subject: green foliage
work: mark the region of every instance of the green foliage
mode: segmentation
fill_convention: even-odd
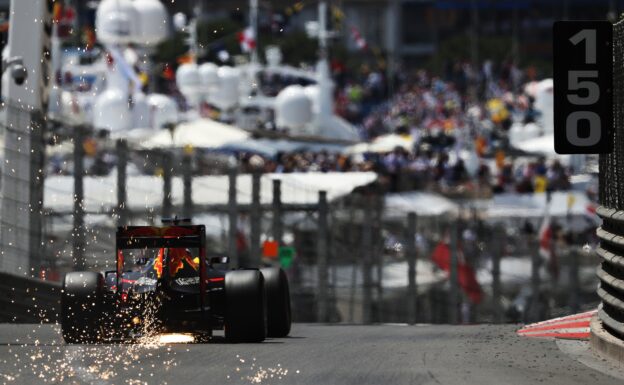
[[[185,42],[186,34],[180,32],[176,32],[168,39],[160,43],[156,48],[154,52],[153,59],[155,63],[175,63],[177,58],[182,55],[188,51],[188,47]]]
[[[317,60],[318,44],[317,40],[309,37],[307,35],[304,31],[295,31],[291,31],[277,37],[270,35],[260,35],[260,47],[266,47],[266,45],[277,45],[281,48],[284,63],[298,66],[302,63],[313,63]]]
[[[270,34],[264,34],[260,36],[260,48],[270,45],[278,45],[282,51],[284,63],[299,67],[302,63],[309,64],[314,64],[318,59],[318,40],[315,38],[310,38],[303,30],[294,30],[276,37]],[[361,63],[362,59],[361,55],[355,55],[347,50],[340,40],[337,39],[330,42],[329,47],[329,54],[331,59],[353,64],[356,67],[355,63]]]
[[[198,39],[200,44],[204,45],[208,45],[224,38],[232,38],[236,41],[236,34],[244,29],[246,27],[239,22],[227,18],[215,20],[204,22],[200,22],[198,25]]]
[[[198,40],[200,47],[204,47],[205,49],[201,59],[213,62],[218,62],[217,54],[219,49],[224,49],[231,55],[235,55],[241,53],[240,47],[238,40],[237,33],[242,31],[245,27],[242,23],[228,18],[216,20],[198,24]]]
[[[245,28],[244,23],[230,19],[220,19],[198,24],[198,43],[204,49],[199,61],[207,61],[218,62],[217,49],[224,49],[232,55],[242,54],[238,41],[237,34]],[[258,44],[260,59],[264,60],[264,48],[269,45],[278,45],[282,51],[284,63],[299,67],[302,63],[311,64],[315,63],[318,57],[318,39],[308,37],[303,30],[293,30],[286,33],[277,35],[270,33],[260,33]],[[185,41],[187,33],[176,32],[171,37],[157,47],[153,58],[156,63],[175,63],[177,58],[185,54],[189,48]],[[352,57],[340,42],[333,41],[330,49],[331,57],[342,61],[355,63],[360,60]]]
[[[236,34],[244,28],[241,23],[228,19],[221,19],[219,20],[199,23],[197,29],[199,46],[204,48],[205,55],[201,59],[213,61],[217,61],[215,48],[218,46],[226,50],[231,54],[238,54],[240,50]],[[181,32],[175,32],[170,38],[157,46],[153,58],[156,63],[176,63],[177,58],[188,52],[189,47],[186,41],[188,34]]]

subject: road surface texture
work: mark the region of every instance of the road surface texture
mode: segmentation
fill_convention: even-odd
[[[61,383],[66,384],[256,384],[398,384],[541,384],[622,384],[622,380],[609,375],[600,367],[609,364],[587,353],[587,342],[527,338],[516,335],[517,326],[406,326],[402,325],[350,326],[294,325],[290,338],[268,340],[260,344],[228,344],[218,337],[212,343],[198,344],[163,343],[162,339],[139,344],[85,346],[81,345],[65,345],[60,338],[58,327],[51,325],[15,325],[1,324],[0,329],[0,383],[15,384]],[[611,374],[621,375],[611,367]]]

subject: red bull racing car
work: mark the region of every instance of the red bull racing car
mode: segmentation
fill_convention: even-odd
[[[91,343],[132,339],[158,332],[185,332],[209,338],[214,330],[223,329],[226,339],[233,342],[259,342],[268,337],[286,337],[290,332],[291,316],[288,280],[283,270],[272,268],[227,270],[228,257],[206,258],[205,226],[180,224],[177,220],[161,227],[147,226],[128,226],[118,228],[116,236],[116,270],[100,272],[70,272],[64,278],[61,305],[61,323],[62,335],[67,343]]]

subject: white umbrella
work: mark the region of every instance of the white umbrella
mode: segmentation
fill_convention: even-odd
[[[374,139],[371,143],[359,143],[345,149],[345,154],[358,154],[368,152],[383,153],[392,152],[395,148],[399,147],[409,151],[413,150],[414,141],[412,137],[408,136],[393,134],[387,134]]]
[[[384,217],[387,219],[404,219],[407,212],[414,212],[421,217],[430,217],[446,215],[453,216],[457,214],[459,210],[458,205],[444,196],[433,193],[416,191],[412,192],[387,194],[385,198],[385,208]]]
[[[242,129],[212,120],[208,119],[200,119],[196,121],[180,124],[175,128],[172,138],[171,131],[165,130],[157,131],[154,135],[140,142],[141,147],[149,149],[192,146],[199,148],[216,148],[224,145],[229,142],[240,141],[249,138],[250,134]]]
[[[554,135],[550,134],[536,137],[519,142],[514,144],[514,147],[526,152],[531,153],[544,155],[549,156],[556,155],[554,147]]]

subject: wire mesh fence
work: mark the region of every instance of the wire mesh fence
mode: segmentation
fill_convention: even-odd
[[[621,186],[624,181],[624,142],[624,134],[621,129],[624,125],[624,28],[623,22],[614,23],[613,38],[613,48],[614,60],[613,64],[614,124],[614,139],[613,151],[608,154],[601,154],[599,158],[599,196],[600,204],[607,207],[619,210],[624,209],[624,192]]]
[[[613,26],[613,47],[614,127],[614,143],[612,152],[608,154],[601,154],[599,160],[599,199],[602,206],[598,210],[598,214],[603,218],[603,223],[597,232],[600,239],[600,245],[597,249],[597,254],[603,259],[597,273],[601,283],[597,292],[602,301],[598,314],[606,329],[620,338],[624,338],[624,309],[622,305],[624,282],[624,264],[621,259],[624,252],[624,245],[620,240],[624,233],[622,220],[624,205],[624,190],[621,186],[624,182],[624,71],[624,22],[620,21]]]
[[[5,271],[9,271],[15,274],[23,274],[30,273],[30,266],[37,270],[41,263],[41,230],[42,190],[44,159],[44,146],[43,135],[45,122],[43,116],[37,112],[25,109],[20,106],[9,104],[5,107],[11,118],[7,120],[4,131],[5,148],[2,178],[2,215],[0,219],[0,237],[2,248],[1,268]]]
[[[97,154],[91,154],[92,138],[99,135],[86,126],[78,138],[76,128],[65,129],[65,137],[74,145],[61,161],[50,156],[45,183],[45,196],[43,208],[41,266],[46,279],[60,280],[65,272],[77,269],[104,270],[114,267],[115,230],[118,225],[158,225],[161,217],[175,215],[191,217],[194,222],[206,225],[210,254],[229,254],[235,266],[283,265],[290,279],[294,321],[307,322],[376,323],[460,323],[533,321],[574,309],[588,308],[596,305],[594,265],[597,259],[583,250],[586,238],[561,243],[557,249],[559,269],[556,276],[538,254],[538,234],[541,218],[498,221],[483,217],[477,200],[456,200],[457,212],[432,215],[387,208],[386,197],[373,179],[355,185],[347,191],[343,188],[321,192],[332,183],[317,183],[308,175],[246,174],[216,159],[214,169],[207,168],[204,154],[186,149],[146,150],[129,142],[99,137]],[[273,241],[290,253],[290,262],[265,253],[266,242]],[[53,173],[50,167],[61,164],[65,169]],[[332,184],[347,181],[344,173]]]

